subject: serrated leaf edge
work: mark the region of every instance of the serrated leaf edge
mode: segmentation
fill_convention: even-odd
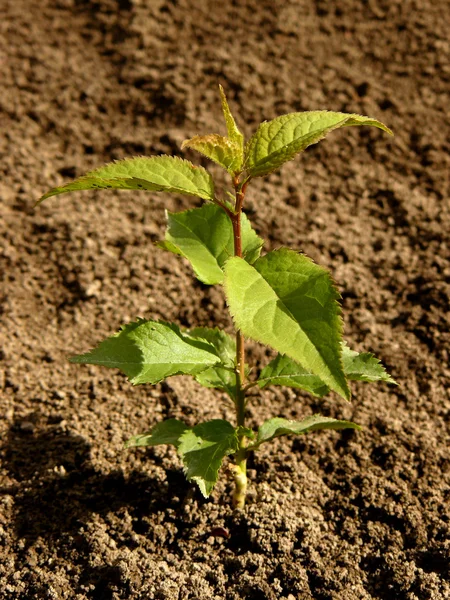
[[[349,113],[343,120],[336,124],[327,128],[321,135],[306,147],[294,153],[292,157],[288,159],[281,164],[262,174],[248,172],[253,177],[266,176],[280,168],[283,165],[293,160],[301,153],[305,151],[307,147],[314,145],[321,141],[330,133],[335,130],[344,126],[346,122],[355,117],[360,117],[375,121],[381,125],[372,125],[378,128],[393,136],[392,130],[378,120],[355,113]],[[255,145],[256,141],[256,137],[259,131],[262,126],[285,116],[294,115],[310,112],[315,112],[317,111],[298,111],[300,112],[288,113],[278,116],[271,120],[265,120],[259,125],[256,131],[247,142],[245,146],[243,168],[248,171],[248,166],[249,154],[251,147]],[[254,166],[262,166],[270,161],[270,157],[281,151],[282,148],[286,149],[290,146],[294,144],[296,140],[295,140],[268,155]],[[325,110],[317,112],[329,113],[333,113],[338,111]],[[366,124],[360,124],[360,126],[364,126]],[[358,124],[349,126],[358,126]],[[366,125],[371,126],[368,122]]]
[[[312,259],[305,254],[294,250],[282,247],[270,251],[273,253],[285,250],[289,250],[303,256],[312,262],[323,271],[327,273],[330,279],[330,284],[337,294],[336,302],[337,302],[339,308],[336,316],[338,320],[338,332],[342,338],[344,327],[344,322],[342,316],[342,309],[341,304],[337,301],[343,299],[331,274],[326,268],[319,265]],[[235,314],[232,311],[228,301],[228,292],[225,296],[227,306],[238,329],[239,329],[239,324]],[[350,401],[351,397],[351,391],[347,383],[346,387],[347,395],[341,395],[346,401]],[[295,318],[283,303],[284,308],[287,314],[289,314],[293,321],[298,322]],[[338,361],[341,368],[341,372],[343,373],[343,364],[341,354],[339,354]],[[269,282],[268,282],[262,275],[258,270],[258,273],[271,289],[273,289]],[[252,338],[256,341],[265,345],[270,346],[260,339]],[[227,279],[225,277],[223,285],[227,289]],[[238,257],[230,257],[226,263]],[[258,259],[250,266],[257,270],[254,266]],[[343,391],[346,390],[344,386]]]
[[[256,436],[256,441],[248,445],[248,451],[254,451],[258,449],[261,445],[274,440],[276,437],[280,437],[283,435],[303,435],[311,432],[307,431],[299,431],[301,432],[290,431],[276,435],[276,429],[273,436],[267,439],[259,440],[259,427]],[[340,423],[345,423],[351,425],[349,428],[357,430],[363,430],[363,426],[344,419],[338,419],[327,417],[323,415],[318,414],[314,414],[304,418],[306,419],[316,417],[328,420],[329,422]],[[282,419],[292,424],[300,423],[303,421],[299,421],[290,419]],[[324,431],[329,428],[323,427]],[[269,421],[277,417],[272,417]],[[281,426],[280,429],[284,429]],[[330,430],[334,430],[331,427]],[[318,428],[317,431],[321,431]],[[345,429],[345,427],[341,429]]]
[[[175,323],[168,322],[163,320],[155,320],[138,317],[136,320],[122,325],[120,327],[116,332],[108,336],[102,340],[93,348],[84,353],[75,355],[68,358],[68,361],[73,364],[94,364],[98,366],[104,366],[108,368],[107,361],[92,363],[79,360],[84,357],[87,358],[104,342],[110,338],[119,336],[121,332],[125,330],[128,326],[135,324],[142,325],[149,322],[165,325],[169,327],[173,330],[176,329],[181,333],[183,338],[186,334],[185,331]],[[196,341],[200,341],[211,347],[214,352],[210,352],[216,356],[217,356],[217,362],[204,366],[204,369],[194,374],[187,374],[180,372],[174,373],[150,384],[151,385],[156,385],[167,378],[179,375],[188,375],[195,378],[195,376],[201,374],[202,372],[220,364],[221,360],[217,353],[216,349],[209,341],[198,338],[195,337]],[[137,377],[130,378],[126,375],[125,375],[132,385],[143,385],[136,381]],[[122,372],[120,368],[117,369]]]
[[[208,498],[216,485],[218,478],[218,474],[223,462],[224,458],[233,454],[238,450],[238,444],[237,429],[233,428],[236,441],[236,448],[234,449],[230,448],[223,456],[220,464],[217,469],[211,469],[214,476],[214,482],[209,492],[206,489],[206,481],[203,477],[196,475],[190,477],[187,475],[189,466],[184,464],[184,455],[188,453],[182,453],[177,447],[177,451],[183,464],[183,471],[188,481],[192,481],[197,484],[202,494],[205,498]],[[195,434],[194,430],[198,425],[215,421],[222,421],[225,419],[212,419],[214,420],[203,422],[185,430],[182,435],[184,435],[187,431],[191,431]],[[215,451],[215,453],[219,451],[219,444]],[[211,464],[215,455],[214,455],[209,464]]]
[[[188,160],[181,157],[161,154],[163,155],[147,156],[139,155],[122,159],[117,159],[88,172],[81,176],[74,179],[70,182],[52,188],[35,203],[35,207],[45,200],[53,196],[74,191],[88,191],[86,190],[71,190],[55,192],[77,182],[82,182],[89,179],[96,179],[104,183],[110,181],[114,182],[131,180],[132,181],[147,181],[152,185],[161,187],[161,184],[154,184],[145,178],[128,176],[108,177],[102,177],[97,174],[104,169],[122,163],[131,162],[136,159],[168,159],[182,164],[193,170],[197,169],[206,177],[212,190],[207,190],[200,188],[195,192],[183,189],[176,186],[169,185],[166,187],[172,187],[173,191],[168,191],[165,193],[177,193],[199,197],[205,200],[214,201],[214,182],[209,172],[201,166],[195,165]],[[187,177],[182,173],[177,173],[192,184],[194,180]],[[154,191],[165,191],[163,185],[161,190]],[[146,192],[152,190],[142,190]],[[95,190],[95,187],[90,188]]]

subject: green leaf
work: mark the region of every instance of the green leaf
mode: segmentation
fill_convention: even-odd
[[[240,149],[241,159],[241,165],[239,166],[239,170],[242,166],[244,151],[244,138],[242,134],[237,126],[228,104],[226,96],[223,88],[220,84],[219,87],[222,104],[222,108],[227,129],[228,136],[230,140],[236,143]]]
[[[263,122],[247,144],[245,151],[245,167],[251,177],[265,176],[275,170],[311,145],[321,140],[330,132],[341,127],[367,125],[379,128],[392,135],[392,131],[382,123],[377,120],[361,115],[327,111],[308,111],[283,115],[267,122]]]
[[[340,315],[339,295],[327,271],[313,263],[310,259],[291,250],[283,248],[269,253],[255,262],[252,266],[236,256],[228,260],[225,267],[225,291],[229,307],[237,327],[246,336],[270,346],[300,363],[304,369],[320,377],[325,384],[348,400],[350,393],[342,367],[340,342],[342,334],[342,323]]]
[[[266,421],[259,427],[256,441],[248,446],[249,450],[257,449],[260,445],[282,435],[297,434],[301,434],[316,430],[329,429],[339,430],[348,428],[360,430],[361,426],[349,421],[335,419],[319,415],[313,415],[301,421],[295,421],[282,418],[273,418]]]
[[[383,381],[389,383],[396,384],[395,380],[391,378],[378,358],[371,353],[359,353],[352,350],[344,343],[342,349],[342,358],[344,370],[346,377],[350,380],[369,382]]]
[[[184,432],[179,441],[178,451],[184,464],[187,478],[197,483],[203,496],[208,498],[218,478],[218,472],[224,457],[237,451],[239,443],[236,431],[228,421],[218,419],[200,424],[191,429]]]
[[[189,260],[198,279],[206,284],[212,285],[223,282],[223,266],[234,252],[233,231],[231,221],[223,209],[216,205],[206,204],[201,207],[177,213],[167,212],[168,226],[165,237],[165,241],[157,244],[158,246],[183,256]],[[243,251],[246,260],[253,262],[259,256],[263,240],[257,236],[246,216],[242,212],[241,217],[241,231]]]
[[[201,492],[205,497],[209,496],[218,478],[218,473],[224,457],[237,451],[239,445],[237,432],[228,421],[219,419],[202,423],[192,428],[187,427],[184,423],[176,419],[170,419],[157,424],[147,433],[130,438],[126,443],[126,447],[149,446],[164,444],[172,444],[176,446],[184,466],[187,479],[195,481],[198,485]]]
[[[268,364],[261,372],[258,382],[258,387],[263,388],[272,385],[276,385],[296,388],[305,390],[316,396],[321,397],[325,395],[329,392],[329,388],[318,376],[313,374],[305,369],[298,363],[293,360],[289,357],[278,353],[275,359]]]
[[[49,197],[73,191],[95,189],[117,189],[163,191],[191,195],[207,200],[214,200],[214,183],[209,173],[202,167],[194,165],[188,161],[177,157],[163,155],[151,157],[137,157],[114,162],[94,170],[66,185],[54,188],[41,197],[38,204]]]
[[[235,339],[226,333],[216,328],[212,329],[203,327],[199,327],[189,331],[189,336],[195,339],[205,340],[215,348],[217,354],[220,358],[221,362],[203,371],[195,376],[196,381],[205,387],[219,389],[225,392],[235,401],[236,395],[236,378],[235,367],[236,345]]]
[[[181,149],[190,148],[197,151],[224,168],[232,175],[241,169],[243,160],[242,148],[238,143],[220,135],[214,134],[196,136],[183,142]]]
[[[201,340],[194,340],[188,335],[182,333],[177,325],[163,322],[141,320],[125,325],[119,332],[101,342],[98,347],[85,354],[74,356],[69,360],[74,363],[93,364],[119,369],[126,374],[133,384],[150,383],[154,384],[170,376],[181,374],[195,375],[220,361],[213,345]]]
[[[306,370],[298,363],[287,356],[279,354],[262,371],[257,382],[261,389],[270,385],[277,385],[303,389],[320,398],[330,392],[328,386],[317,376]],[[348,380],[356,380],[369,382],[382,381],[395,384],[396,383],[389,375],[379,360],[372,353],[359,353],[349,349],[344,341],[341,345],[344,374]]]
[[[136,447],[153,446],[165,444],[171,444],[178,447],[180,437],[188,428],[184,423],[176,419],[169,419],[158,423],[149,431],[143,434],[134,436],[125,443],[125,447]]]

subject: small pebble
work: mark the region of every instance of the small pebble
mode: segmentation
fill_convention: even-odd
[[[35,426],[32,422],[28,421],[22,421],[19,426],[21,431],[25,432],[30,433],[34,432],[35,428]]]

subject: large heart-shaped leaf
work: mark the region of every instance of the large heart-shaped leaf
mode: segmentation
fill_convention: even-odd
[[[338,301],[339,295],[328,272],[305,256],[288,249],[281,249],[269,253],[255,262],[253,266],[238,257],[231,258],[225,265],[225,290],[229,308],[237,326],[244,335],[266,344],[299,362],[304,369],[320,377],[325,384],[348,400],[350,393],[343,370],[340,345],[342,334],[341,310]]]

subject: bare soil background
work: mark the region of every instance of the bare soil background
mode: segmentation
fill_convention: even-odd
[[[449,132],[450,48],[448,34],[449,3],[444,0],[232,1],[145,0],[0,0],[1,122],[0,211],[2,373],[1,377],[0,598],[15,600],[74,599],[241,600],[442,600],[450,598],[449,473],[449,302],[450,282]],[[107,161],[135,154],[179,153],[180,141],[197,133],[224,132],[217,87],[222,82],[239,123],[249,136],[259,122],[290,111],[324,109],[362,113],[379,118],[395,130],[395,139],[365,127],[336,132],[266,180],[256,180],[248,195],[247,212],[269,250],[284,245],[300,250],[330,269],[342,292],[346,340],[357,350],[371,350],[382,360],[400,386],[356,384],[351,405],[332,395],[322,401],[282,388],[253,397],[247,415],[252,426],[273,415],[296,418],[317,412],[362,423],[364,432],[325,432],[278,440],[259,452],[250,462],[251,492],[245,514],[234,516],[229,506],[230,479],[225,475],[208,502],[186,481],[173,448],[125,451],[123,441],[166,417],[184,418],[189,424],[213,418],[233,418],[232,408],[219,393],[202,389],[188,378],[173,378],[158,387],[132,387],[115,371],[68,364],[66,356],[85,350],[135,316],[173,320],[184,326],[219,324],[232,332],[221,289],[207,287],[194,280],[187,264],[151,245],[163,236],[165,210],[183,210],[200,204],[193,198],[129,192],[82,193],[50,200],[34,211],[33,203],[42,192]],[[269,358],[257,345],[250,345],[250,358],[262,366]],[[228,540],[210,536],[216,526],[230,529]]]

